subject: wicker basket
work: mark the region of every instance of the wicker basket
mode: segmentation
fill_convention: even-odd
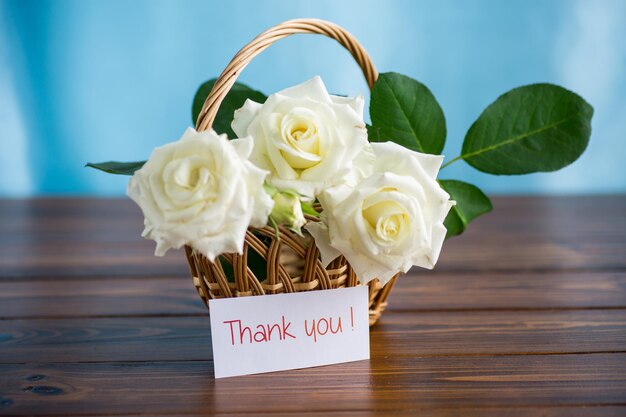
[[[311,238],[303,238],[284,228],[280,228],[280,239],[276,238],[274,228],[248,228],[242,254],[223,254],[223,259],[232,266],[233,276],[229,280],[220,262],[211,263],[207,258],[186,246],[186,251],[195,287],[205,304],[213,298],[235,297],[331,289],[361,285],[345,258],[341,256],[324,268],[319,258],[319,251]],[[325,35],[335,40],[348,50],[361,68],[371,90],[378,74],[365,50],[350,33],[333,23],[315,19],[297,19],[282,23],[263,32],[238,52],[218,78],[197,119],[196,130],[200,131],[209,129],[215,119],[219,106],[241,72],[254,57],[278,40],[294,34],[308,33]],[[368,284],[370,301],[369,320],[371,326],[376,322],[386,307],[389,294],[397,275],[383,287],[376,278]],[[256,276],[248,265],[249,251],[254,251],[267,262],[266,278],[262,281]]]

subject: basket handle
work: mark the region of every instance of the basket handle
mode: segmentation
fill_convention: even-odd
[[[331,22],[317,19],[294,19],[279,24],[263,32],[240,50],[233,58],[217,79],[210,93],[205,101],[196,123],[196,130],[201,131],[209,129],[213,123],[220,105],[242,71],[250,63],[252,59],[278,40],[294,34],[307,33],[324,35],[335,40],[348,50],[361,68],[370,89],[372,88],[379,74],[374,67],[369,56],[353,35],[341,27]]]

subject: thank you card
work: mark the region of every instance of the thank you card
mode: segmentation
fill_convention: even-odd
[[[368,286],[360,286],[347,288],[273,295],[209,300],[215,377],[218,378],[318,366],[369,359]]]

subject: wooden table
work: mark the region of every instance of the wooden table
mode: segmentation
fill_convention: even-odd
[[[214,381],[208,317],[191,283],[183,253],[176,252],[160,259],[152,256],[153,244],[139,238],[142,222],[138,210],[127,200],[71,199],[0,201],[0,415],[234,415],[246,413],[359,416],[363,415],[560,416],[626,416],[626,196],[494,198],[495,212],[474,223],[466,235],[447,242],[436,271],[416,270],[401,279],[392,294],[389,308],[371,334],[371,361]]]

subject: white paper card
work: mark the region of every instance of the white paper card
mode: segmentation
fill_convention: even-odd
[[[359,286],[350,288],[272,295],[209,300],[214,364],[216,378],[302,368],[369,359],[368,286]]]

